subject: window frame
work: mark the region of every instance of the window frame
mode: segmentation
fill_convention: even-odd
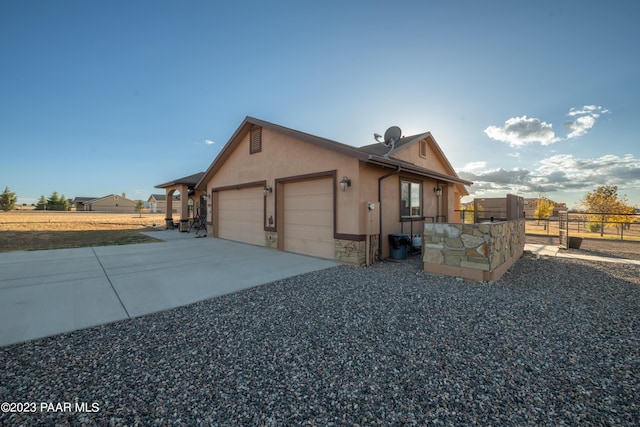
[[[424,182],[420,180],[411,179],[403,177],[400,177],[399,183],[400,189],[399,199],[400,219],[423,218],[423,188]],[[403,186],[408,183],[408,207],[409,215],[404,215],[403,200]],[[414,186],[418,186],[417,194],[418,196],[417,206],[418,210],[417,214],[412,214],[412,210],[415,206],[412,202],[414,201],[412,197],[413,193],[412,188]]]

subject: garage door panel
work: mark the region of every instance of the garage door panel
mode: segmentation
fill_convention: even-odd
[[[319,179],[286,184],[284,188],[284,250],[332,259],[335,257],[335,245],[333,234],[334,209],[333,204],[333,179]]]
[[[300,196],[288,196],[288,199],[286,203],[288,208],[304,211],[309,211],[311,212],[319,210],[332,210],[332,204],[333,200],[331,194],[323,194],[311,195],[307,194]]]
[[[317,179],[297,182],[295,183],[287,183],[287,194],[290,196],[307,196],[311,194],[333,194],[332,184],[332,180],[328,178],[324,178],[322,179]]]
[[[287,230],[287,238],[305,239],[329,242],[333,242],[333,236],[328,234],[328,230],[327,227],[323,227],[301,224],[297,225],[288,225]]]
[[[312,226],[315,225],[321,225],[325,227],[330,227],[333,221],[333,217],[332,213],[324,212],[302,212],[288,211],[289,215],[287,219],[287,224],[296,225],[301,225],[308,224]]]
[[[218,196],[218,237],[226,239],[258,245],[264,245],[263,210],[263,189],[259,187],[236,190],[221,191]]]

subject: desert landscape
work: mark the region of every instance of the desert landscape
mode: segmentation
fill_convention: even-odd
[[[144,231],[163,230],[165,226],[165,213],[116,213],[19,210],[20,211],[0,212],[0,252],[68,248],[92,246],[119,245],[137,243],[153,242],[156,240],[139,232]]]

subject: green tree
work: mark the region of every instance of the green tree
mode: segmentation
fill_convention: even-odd
[[[554,208],[554,203],[550,200],[544,197],[541,197],[537,199],[537,204],[534,212],[534,216],[538,219],[538,225],[541,219],[547,219],[552,215]]]
[[[51,196],[47,199],[47,210],[57,210],[56,208],[59,203],[59,197],[58,193],[54,191]]]
[[[0,208],[4,211],[9,211],[15,209],[16,205],[18,199],[15,193],[11,192],[7,186],[4,191],[0,196]]]
[[[590,223],[589,228],[593,231],[600,230],[600,236],[603,236],[605,226],[609,223],[615,223],[617,228],[622,223],[628,221],[625,214],[633,213],[634,209],[628,203],[626,196],[618,196],[618,186],[602,186],[597,188],[592,192],[587,193],[582,201],[583,205],[589,214],[587,216]]]
[[[141,200],[137,200],[136,203],[135,207],[135,211],[139,213],[139,217],[141,218],[142,216],[142,212],[145,206],[143,201]]]
[[[71,207],[71,204],[69,200],[62,194],[59,199],[59,205],[61,209],[59,210],[69,211]]]
[[[46,210],[50,210],[63,211],[69,210],[70,204],[68,200],[62,195],[58,195],[58,193],[54,191],[50,197],[46,201]]]
[[[37,204],[35,209],[38,210],[46,210],[47,208],[47,201],[43,194],[41,196]]]

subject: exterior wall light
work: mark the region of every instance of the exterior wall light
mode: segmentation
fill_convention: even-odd
[[[343,176],[343,177],[339,182],[339,184],[341,191],[346,191],[346,188],[351,186],[351,181],[349,177]]]
[[[271,193],[273,189],[269,185],[265,185],[263,192],[264,192],[264,196],[267,197],[269,193]]]
[[[442,193],[442,188],[438,186],[433,189],[436,194],[437,197],[440,197]]]

